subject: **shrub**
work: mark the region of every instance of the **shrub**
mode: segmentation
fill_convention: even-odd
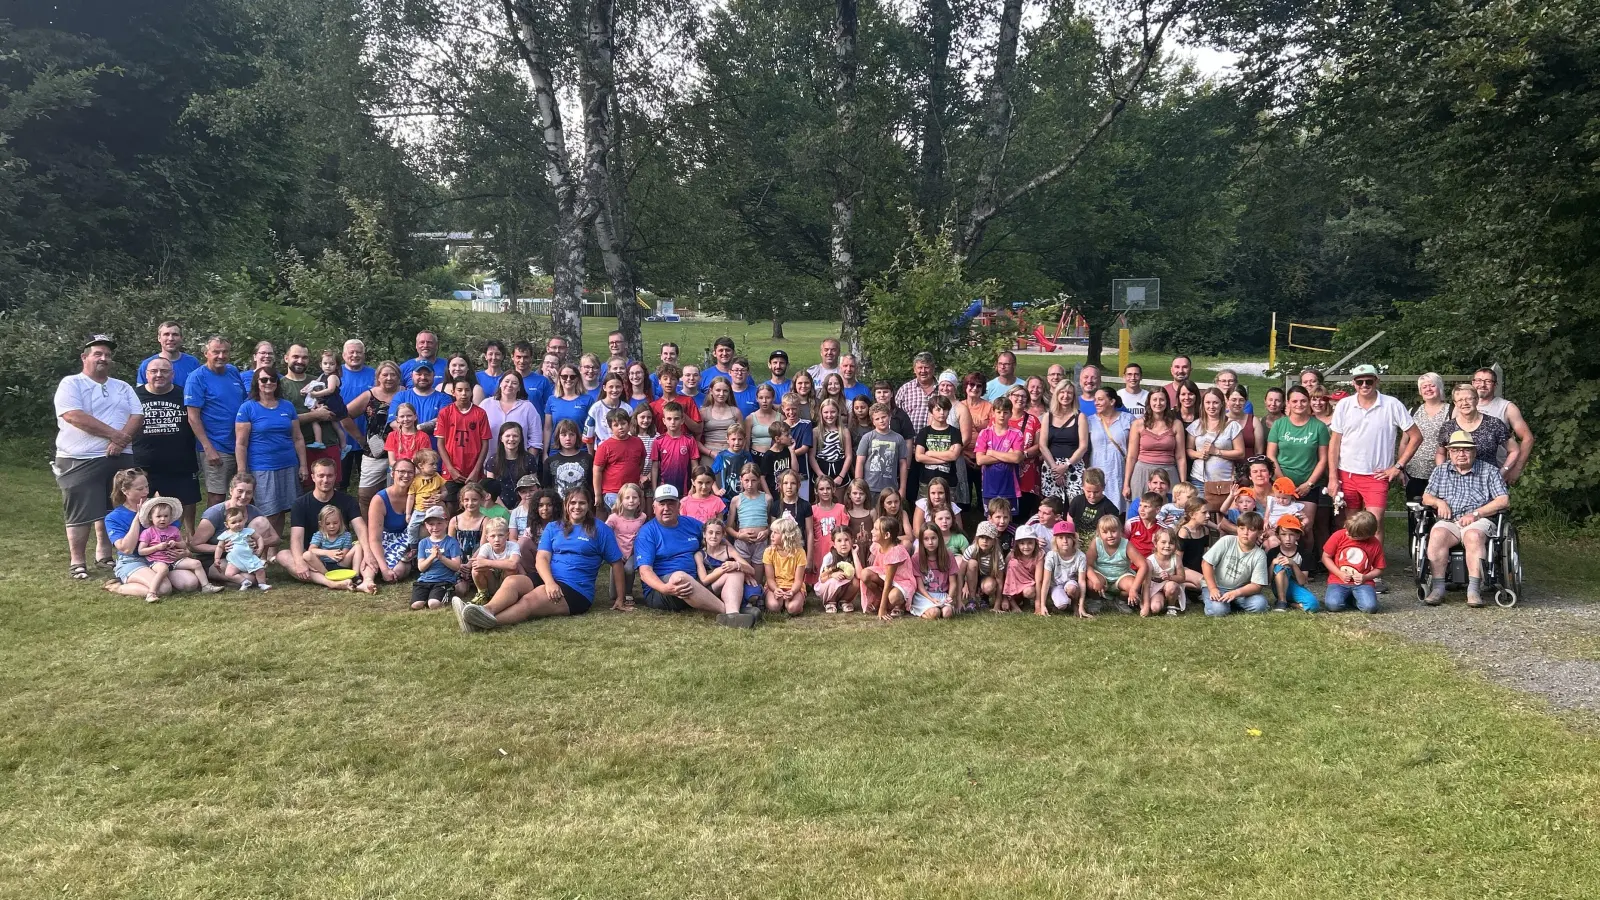
[[[992,280],[974,283],[964,280],[961,261],[946,233],[930,239],[914,232],[910,243],[903,247],[892,268],[869,281],[863,290],[868,314],[862,337],[874,377],[902,379],[910,372],[913,357],[924,350],[933,354],[937,367],[969,371],[989,368],[1000,351],[1011,346],[1015,329],[1005,318],[992,329],[956,328],[954,323],[974,298],[994,296],[998,287]]]

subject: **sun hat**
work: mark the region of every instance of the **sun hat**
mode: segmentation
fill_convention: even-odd
[[[655,489],[653,497],[655,501],[675,501],[679,500],[680,496],[678,489],[673,485],[669,484],[662,484]]]
[[[1296,490],[1296,485],[1294,481],[1288,477],[1280,476],[1273,483],[1273,491],[1280,493],[1293,494]]]
[[[424,522],[434,519],[439,519],[448,520],[445,510],[440,506],[432,506],[427,509],[423,518]]]
[[[999,535],[998,531],[992,523],[985,521],[979,524],[976,530],[976,537],[988,537],[998,539]]]
[[[1452,433],[1446,447],[1452,449],[1461,448],[1476,449],[1476,444],[1472,437],[1468,433],[1463,430],[1457,430]]]
[[[939,375],[937,380],[941,383],[945,383],[958,384],[960,379],[954,371],[950,370],[946,370]]]
[[[1362,364],[1354,367],[1349,371],[1352,378],[1367,376],[1375,377],[1379,374],[1377,370],[1373,365],[1367,364]]]
[[[1303,532],[1303,525],[1297,517],[1290,515],[1284,515],[1279,518],[1275,525],[1276,529],[1285,529],[1299,532]]]
[[[1053,535],[1075,534],[1075,527],[1073,522],[1069,519],[1063,519],[1056,522],[1052,528]]]
[[[182,517],[182,503],[175,497],[156,496],[148,499],[141,505],[138,516],[141,527],[151,527],[151,515],[154,509],[164,506],[168,508],[171,513],[172,522],[176,522]]]

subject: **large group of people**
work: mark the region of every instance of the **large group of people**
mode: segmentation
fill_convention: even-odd
[[[1116,388],[1094,364],[1022,378],[1009,351],[988,372],[938,372],[931,353],[917,354],[908,380],[861,382],[858,362],[833,339],[822,342],[819,364],[792,373],[785,350],[769,353],[761,382],[729,337],[718,338],[703,366],[683,361],[669,342],[652,364],[626,358],[623,335],[609,335],[607,356],[573,353],[559,336],[540,347],[491,341],[476,353],[442,356],[434,333],[417,334],[414,359],[369,364],[361,340],[328,350],[258,343],[241,369],[226,337],[209,337],[197,358],[185,352],[182,325],[165,322],[133,385],[110,376],[116,342],[98,334],[83,343],[81,371],[60,382],[55,468],[63,499],[72,579],[108,569],[106,590],[155,602],[174,592],[269,591],[279,573],[332,590],[373,592],[409,581],[409,609],[452,608],[463,632],[487,631],[533,618],[587,613],[604,578],[613,609],[703,610],[725,626],[750,627],[764,614],[850,614],[937,619],[984,609],[1091,617],[1103,609],[1147,616],[1182,614],[1195,598],[1207,615],[1294,609],[1377,611],[1386,568],[1381,529],[1392,483],[1439,515],[1427,549],[1438,573],[1453,545],[1469,551],[1467,605],[1478,606],[1487,520],[1508,507],[1507,487],[1526,467],[1535,441],[1516,406],[1499,396],[1492,368],[1451,389],[1435,374],[1420,377],[1415,408],[1381,392],[1375,367],[1351,369],[1352,391],[1332,390],[1315,369],[1253,401],[1233,370],[1199,385],[1188,356],[1174,358],[1164,385],[1130,363]],[[1424,602],[1442,602],[1446,585],[1436,577]],[[1307,588],[1311,578],[1327,579],[1322,599]]]

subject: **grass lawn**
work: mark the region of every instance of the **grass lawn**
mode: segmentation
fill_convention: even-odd
[[[678,323],[647,323],[643,325],[645,347],[652,363],[661,343],[669,341],[678,343],[682,360],[698,359],[709,352],[715,340],[724,335],[731,337],[740,353],[749,357],[760,380],[766,380],[766,358],[775,349],[783,349],[790,355],[791,372],[820,362],[820,341],[839,334],[839,322],[804,321],[784,323],[785,340],[772,340],[770,323],[747,324],[741,321],[685,321]],[[614,318],[584,317],[584,349],[604,358],[607,352],[606,335],[617,326]],[[1051,363],[1059,362],[1069,368],[1084,361],[1084,357],[1062,354],[1055,357],[1025,354],[1018,359],[1018,371],[1023,376],[1044,375]],[[1171,354],[1134,352],[1131,358],[1142,365],[1150,379],[1168,379]],[[1208,365],[1239,360],[1239,356],[1213,358],[1195,357],[1194,368],[1198,380],[1209,381]],[[1254,399],[1275,381],[1245,375],[1240,380],[1247,385]],[[457,309],[469,306],[466,301],[433,301],[440,308]],[[1103,359],[1114,366],[1117,356],[1112,334],[1113,345],[1108,348]]]
[[[176,598],[154,607],[67,582],[63,546],[53,526],[0,533],[0,609],[0,896],[33,897],[1129,897],[1594,897],[1600,886],[1600,744],[1526,699],[1461,673],[1440,654],[1362,629],[1352,616],[1070,621],[984,615],[940,624],[809,617],[736,633],[697,617],[604,613],[465,638],[447,613],[406,613],[400,589],[371,600],[284,586],[267,595]],[[43,466],[12,464],[0,470],[19,523],[58,523],[59,499]]]

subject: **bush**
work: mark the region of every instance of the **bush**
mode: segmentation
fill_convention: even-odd
[[[1016,326],[1005,318],[992,329],[955,329],[955,322],[974,298],[993,296],[999,291],[993,281],[970,283],[962,278],[962,263],[946,233],[931,239],[914,233],[910,243],[902,248],[893,267],[869,282],[863,290],[868,313],[862,339],[875,378],[903,379],[911,372],[913,356],[922,351],[932,352],[937,368],[954,368],[960,371],[987,370],[1000,351],[1011,347]]]

